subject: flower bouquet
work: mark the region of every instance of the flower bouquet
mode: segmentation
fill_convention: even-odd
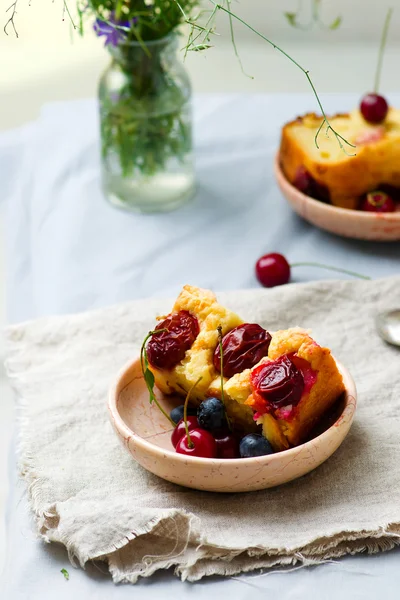
[[[100,79],[99,94],[103,189],[108,200],[122,208],[144,212],[160,212],[178,207],[192,196],[195,188],[192,147],[191,92],[190,80],[177,52],[179,46],[185,56],[189,51],[203,52],[212,47],[213,37],[216,33],[216,17],[220,12],[229,20],[231,40],[235,54],[240,62],[235,40],[234,24],[239,22],[267,42],[301,69],[312,88],[323,117],[316,139],[322,130],[332,133],[341,146],[347,142],[331,127],[308,72],[282,49],[232,11],[230,0],[78,0],[76,19],[66,0],[62,0],[64,10],[74,27],[82,34],[87,23],[94,27],[96,34],[104,40],[112,60]],[[16,34],[15,17],[19,0],[15,0],[9,8],[9,18],[5,26],[5,32],[11,26]],[[184,23],[189,30],[188,38],[179,45],[179,30]],[[290,25],[297,26],[297,15],[285,13]],[[313,10],[314,20],[320,24],[319,11]],[[329,28],[334,29],[338,24],[337,19]],[[313,1],[313,6],[318,8],[320,2]]]

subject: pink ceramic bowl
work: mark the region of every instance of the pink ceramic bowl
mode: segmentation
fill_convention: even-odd
[[[325,431],[311,440],[295,448],[271,455],[253,458],[224,460],[187,457],[175,452],[170,439],[172,428],[170,424],[154,404],[149,405],[149,394],[142,376],[139,360],[135,360],[121,371],[110,391],[108,405],[112,425],[123,444],[137,462],[150,472],[171,482],[195,489],[216,492],[241,492],[259,490],[280,485],[304,475],[319,466],[335,452],[346,436],[353,420],[356,407],[356,389],[352,377],[344,367],[337,363],[344,380],[346,391],[343,398],[338,405],[336,414]],[[156,397],[167,412],[182,401],[167,397],[157,390]]]
[[[283,194],[293,209],[297,213],[307,221],[320,228],[343,237],[375,241],[400,241],[400,206],[396,212],[383,214],[344,209],[330,205],[314,199],[302,193],[287,181],[279,165],[279,156],[275,160],[275,174],[277,182]]]

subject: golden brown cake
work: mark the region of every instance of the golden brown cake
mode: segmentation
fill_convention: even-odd
[[[342,377],[329,350],[318,345],[307,332],[298,328],[293,328],[276,332],[272,337],[267,358],[263,359],[258,365],[231,378],[225,385],[225,392],[229,399],[252,408],[258,423],[262,425],[264,435],[276,451],[301,444],[321,417],[334,403],[344,390]]]
[[[239,316],[219,304],[212,292],[191,286],[185,286],[174,305],[171,313],[161,320],[147,346],[147,357],[158,388],[166,394],[177,394],[183,396],[198,382],[191,395],[191,400],[197,405],[207,397],[221,398],[221,350],[218,328],[222,329],[222,354],[225,410],[233,427],[248,433],[261,430],[276,452],[303,443],[313,427],[344,390],[342,378],[329,350],[318,345],[305,330],[296,328],[279,331],[272,336],[258,324],[243,323]]]
[[[400,188],[400,110],[391,108],[384,122],[378,125],[371,124],[364,120],[359,110],[329,118],[333,128],[357,148],[345,147],[347,152],[356,156],[349,156],[340,147],[334,135],[330,133],[328,138],[322,130],[318,137],[319,150],[315,143],[315,136],[323,118],[314,114],[307,114],[283,126],[279,155],[280,165],[288,181],[294,185],[303,171],[311,177],[315,193],[308,193],[321,199],[330,201],[333,205],[350,209],[358,208],[363,195],[386,186]]]
[[[166,394],[177,393],[184,396],[200,377],[202,378],[191,395],[191,400],[198,403],[205,398],[211,383],[218,375],[213,365],[213,355],[218,342],[218,326],[222,326],[222,334],[225,334],[243,322],[238,315],[222,306],[218,303],[214,294],[210,291],[195,287],[186,285],[177,299],[170,314],[175,315],[187,312],[198,322],[198,333],[189,348],[184,352],[181,360],[172,368],[157,368],[150,363],[150,367],[154,375],[157,387]],[[149,360],[153,356],[148,346]],[[160,317],[161,321],[166,317]],[[152,336],[154,340],[158,336]],[[181,333],[180,329],[177,334]]]

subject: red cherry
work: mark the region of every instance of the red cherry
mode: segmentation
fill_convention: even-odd
[[[216,458],[216,443],[214,438],[208,431],[198,428],[190,431],[190,437],[193,447],[189,447],[189,442],[186,435],[180,439],[176,447],[176,452],[181,454],[206,458]]]
[[[297,169],[293,184],[297,189],[305,194],[310,195],[314,184],[314,180],[310,174],[305,168],[304,166],[301,166]]]
[[[381,191],[376,191],[366,194],[361,206],[361,210],[369,212],[384,213],[390,212],[394,212],[396,208],[395,203],[391,196]]]
[[[375,93],[369,93],[362,98],[360,106],[360,110],[365,120],[371,123],[375,124],[380,123],[385,120],[388,112],[389,107],[385,98]]]
[[[186,436],[186,431],[184,419],[181,419],[173,431],[171,437],[172,444],[176,448],[178,444],[182,437]],[[198,421],[196,416],[188,416],[187,421],[189,432],[199,427]]]
[[[188,311],[183,310],[179,312],[170,315],[157,326],[155,330],[165,329],[168,330],[152,336],[147,345],[147,353],[148,359],[151,365],[156,368],[169,370],[173,368],[184,358],[186,351],[190,348],[197,337],[200,331],[197,318],[190,314]]]
[[[285,354],[276,360],[261,365],[251,372],[251,386],[259,395],[275,408],[291,405],[296,406],[302,397],[304,386],[304,379],[302,373]]]
[[[239,446],[238,441],[234,435],[230,434],[226,434],[221,437],[215,437],[216,446],[217,450],[217,458],[224,459],[233,459],[239,457]]]
[[[269,347],[271,340],[271,335],[259,325],[246,323],[238,326],[234,328],[224,336],[222,341],[223,359],[223,374],[227,377],[231,377],[236,374],[257,364],[263,357],[267,356]],[[221,356],[219,343],[214,352],[213,362],[215,368],[220,374]]]
[[[257,278],[264,287],[272,287],[288,283],[290,279],[290,266],[286,259],[283,255],[276,253],[271,253],[263,256],[257,261],[255,269]]]

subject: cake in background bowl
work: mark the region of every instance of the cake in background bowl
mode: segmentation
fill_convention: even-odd
[[[322,117],[312,113],[299,117],[283,127],[279,155],[279,161],[281,169],[288,182],[306,195],[337,207],[356,210],[369,210],[373,212],[392,212],[400,209],[400,110],[390,107],[383,121],[377,123],[365,120],[360,108],[348,114],[339,114],[329,119],[330,125],[356,148],[349,147],[350,153],[341,147],[334,135],[321,132],[316,143],[316,135],[321,125]]]

